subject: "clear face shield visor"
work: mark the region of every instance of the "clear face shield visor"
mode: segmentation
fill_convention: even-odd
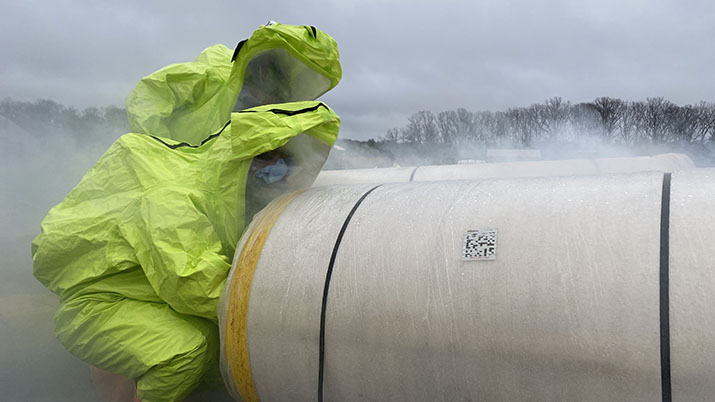
[[[240,94],[233,110],[238,111],[261,105],[283,103],[298,101],[314,100],[329,90],[331,86],[331,80],[310,67],[284,49],[277,48],[264,51],[257,54],[247,64]]]
[[[306,133],[302,133],[288,141],[284,146],[254,157],[249,168],[246,184],[246,218],[249,223],[253,215],[262,209],[273,199],[283,194],[309,188],[328,157],[331,146]]]

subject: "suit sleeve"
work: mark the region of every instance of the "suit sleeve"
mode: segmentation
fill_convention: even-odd
[[[125,235],[133,245],[138,261],[151,285],[158,295],[176,311],[213,320],[217,320],[217,306],[231,263],[222,251],[222,244],[213,226],[205,213],[206,207],[200,196],[185,192],[182,188],[166,187],[149,193],[143,200],[139,209],[136,223],[126,226]]]

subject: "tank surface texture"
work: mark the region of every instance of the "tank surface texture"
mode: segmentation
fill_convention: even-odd
[[[706,401],[715,395],[715,251],[715,169],[692,169],[669,174],[654,172],[596,176],[502,179],[317,187],[268,206],[243,235],[221,304],[222,368],[226,382],[243,401],[318,401],[321,324],[324,328],[323,401],[660,401],[666,393],[675,401]],[[327,295],[323,300],[328,269],[332,267]],[[235,307],[245,302],[244,314]],[[265,243],[254,241],[261,232]],[[240,276],[244,287],[234,285]],[[256,269],[247,281],[245,273]],[[239,331],[243,338],[226,331]],[[243,347],[243,355],[232,352]]]
[[[501,163],[489,163],[388,168],[364,169],[329,170],[320,172],[313,187],[338,184],[389,183],[419,181],[461,180],[468,180],[492,178],[509,178],[593,175],[609,173],[626,173],[648,171],[673,172],[696,167],[686,154],[669,153],[652,156],[542,161],[532,161]]]

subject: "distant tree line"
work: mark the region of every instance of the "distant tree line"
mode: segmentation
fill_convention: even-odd
[[[715,102],[701,102],[696,105],[679,106],[661,97],[632,102],[606,97],[597,98],[593,102],[573,104],[558,97],[553,97],[540,104],[534,104],[528,107],[519,107],[497,112],[485,111],[472,112],[463,108],[435,113],[425,110],[411,115],[405,127],[388,129],[381,142],[450,144],[471,143],[491,144],[508,143],[524,146],[530,146],[537,142],[563,142],[574,141],[583,136],[599,137],[607,143],[629,145],[656,144],[674,142],[702,143],[715,141]]]
[[[38,138],[61,135],[72,138],[80,142],[105,142],[129,131],[129,126],[125,109],[115,106],[99,107],[91,107],[81,110],[65,106],[50,100],[43,99],[31,102],[16,101],[8,98],[0,101],[0,119],[5,119],[29,134]]]
[[[534,146],[540,143],[554,143],[575,142],[586,136],[599,139],[606,143],[627,146],[650,144],[682,143],[715,145],[715,103],[709,102],[680,106],[660,97],[633,102],[607,97],[596,98],[593,102],[573,104],[557,96],[540,103],[525,107],[510,108],[505,111],[469,111],[463,108],[435,113],[427,110],[412,114],[404,127],[388,129],[385,135],[372,143],[443,145],[447,146],[460,144]],[[0,132],[7,122],[38,139],[52,137],[73,138],[80,143],[108,144],[122,134],[130,131],[125,109],[117,106],[91,107],[81,110],[49,100],[39,100],[32,102],[16,101],[8,98],[0,101]]]

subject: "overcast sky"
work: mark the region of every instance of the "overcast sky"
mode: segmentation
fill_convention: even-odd
[[[658,95],[680,104],[715,100],[715,1],[531,1],[345,1],[118,1],[0,1],[0,97],[29,101],[44,97],[74,107],[120,105],[140,78],[167,64],[192,60],[202,49],[217,42],[232,47],[269,19],[289,24],[314,25],[333,36],[339,44],[343,69],[343,82],[323,98],[343,117],[342,138],[364,139],[384,135],[385,129],[405,125],[408,115],[423,109],[438,111],[462,107],[472,110],[501,110],[513,106],[526,106],[556,95],[573,102],[589,101],[603,95],[635,101]]]

